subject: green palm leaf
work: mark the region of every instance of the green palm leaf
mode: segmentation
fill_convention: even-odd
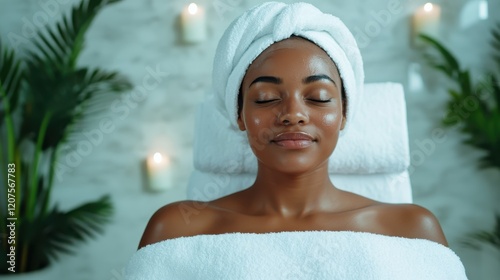
[[[5,103],[8,102],[9,107],[11,111],[15,111],[17,107],[18,101],[20,97],[21,87],[24,76],[24,70],[23,66],[21,62],[16,56],[14,50],[12,50],[3,45],[0,40],[0,87],[3,91],[5,96],[2,96],[0,104],[0,122],[2,124],[5,117]]]
[[[493,96],[496,102],[496,106],[500,109],[500,81],[499,83],[500,73],[500,23],[498,23],[496,27],[497,28],[492,31],[493,39],[492,44],[494,57],[496,64],[496,68],[494,71],[495,74],[491,74],[490,76],[492,80],[492,90]]]
[[[8,151],[14,151],[16,162],[16,177],[19,181],[16,188],[19,203],[16,214],[19,222],[16,253],[20,266],[18,271],[24,272],[39,269],[63,252],[73,252],[73,246],[78,243],[94,236],[102,230],[102,226],[108,222],[112,207],[108,196],[97,201],[85,204],[68,212],[49,207],[58,150],[60,144],[69,139],[72,133],[77,130],[79,121],[90,107],[99,108],[95,102],[109,97],[109,92],[118,93],[131,89],[132,84],[123,76],[115,72],[76,66],[85,42],[85,34],[99,11],[105,6],[120,0],[82,0],[71,12],[55,25],[39,33],[22,64],[12,51],[0,46],[0,121],[11,125],[7,128],[8,134],[13,135],[12,117],[12,111],[17,109],[16,119],[21,123],[15,139],[10,138]],[[20,141],[34,142],[36,148],[31,160],[21,160],[19,146]],[[40,158],[48,157],[50,164],[48,179],[39,173]],[[0,246],[0,273],[6,272],[6,246]],[[2,235],[1,245],[6,244]],[[0,157],[5,161],[6,157],[0,153]],[[1,204],[3,214],[6,206]],[[9,163],[12,156],[7,156]],[[0,147],[1,153],[5,147]],[[18,172],[22,167],[23,173]]]
[[[436,63],[434,58],[431,56],[426,57],[429,63],[435,68],[443,72],[452,78],[460,72],[460,67],[459,63],[450,51],[446,49],[443,45],[433,38],[424,34],[420,34],[418,37],[426,43],[432,46],[436,49],[443,59],[443,63]]]
[[[98,12],[105,5],[119,1],[93,0],[88,0],[73,8],[72,13],[46,32],[40,32],[35,44],[36,48],[31,51],[32,57],[28,63],[27,81],[30,86],[27,92],[26,105],[21,131],[22,138],[34,138],[39,132],[41,121],[49,107],[53,112],[50,123],[47,129],[47,137],[42,144],[42,150],[53,148],[67,139],[68,128],[82,118],[81,111],[86,108],[85,103],[94,96],[102,92],[122,92],[132,87],[126,78],[115,72],[105,72],[101,70],[90,70],[86,68],[77,68],[76,64],[84,43],[84,35]]]
[[[29,111],[27,110],[25,116],[26,121],[22,123],[21,134],[26,135],[35,136],[40,127],[41,119],[49,107],[53,112],[51,122],[47,130],[46,138],[43,144],[43,150],[54,147],[59,143],[64,142],[71,133],[75,131],[72,126],[80,120],[86,110],[89,109],[89,101],[94,98],[98,98],[101,94],[113,92],[117,93],[122,92],[131,88],[131,84],[123,76],[113,72],[108,72],[100,70],[90,70],[85,68],[76,70],[74,72],[55,77],[54,81],[49,81],[38,75],[29,76],[29,84],[37,87],[26,102],[29,104]]]
[[[109,222],[113,209],[109,196],[105,196],[95,201],[83,204],[69,211],[62,211],[55,207],[47,215],[41,216],[32,221],[24,220],[20,223],[20,233],[18,237],[19,244],[23,244],[27,249],[29,253],[29,262],[26,262],[25,269],[30,270],[38,269],[49,263],[51,260],[58,259],[61,253],[74,253],[74,246],[93,237],[102,232],[104,224]]]
[[[466,239],[462,241],[462,245],[475,249],[479,249],[481,247],[481,243],[489,244],[495,247],[500,251],[500,215],[496,215],[495,220],[495,225],[493,231],[480,231],[473,233],[469,234]]]
[[[22,63],[16,56],[14,50],[4,47],[0,40],[0,128],[5,127],[4,131],[0,131],[0,136],[5,135],[6,141],[0,141],[0,164],[2,168],[0,179],[4,182],[1,191],[2,197],[7,197],[7,180],[8,176],[7,169],[8,163],[14,162],[15,152],[16,132],[14,128],[13,114],[16,110],[20,97],[21,88],[24,77],[24,69]],[[6,207],[1,207],[0,212],[1,221],[0,226],[5,229],[5,217],[7,217],[7,211]],[[0,240],[3,245],[6,240],[2,237]],[[7,202],[3,201],[2,206]],[[3,155],[6,151],[6,156]]]
[[[499,83],[500,59],[500,23],[492,32],[493,40],[491,44],[494,50],[493,56],[497,65],[495,72],[486,73],[485,78],[477,84],[473,85],[469,70],[461,70],[457,59],[442,45],[437,41],[427,36],[419,36],[440,54],[439,63],[430,55],[426,56],[431,66],[447,75],[456,85],[458,89],[452,89],[448,90],[450,98],[447,105],[448,117],[443,120],[443,124],[450,126],[459,125],[461,130],[468,138],[463,142],[485,152],[478,163],[481,168],[495,167],[500,169],[500,87]],[[492,245],[500,250],[500,215],[496,215],[496,226],[493,231],[479,231],[469,235],[463,244],[476,249],[480,247],[481,242]],[[455,108],[463,108],[464,102],[472,100],[478,104],[477,109],[460,112]]]
[[[52,66],[58,66],[61,71],[74,69],[84,44],[84,36],[97,13],[106,5],[121,1],[119,0],[86,0],[73,8],[71,14],[66,16],[52,28],[39,32],[38,39],[34,41],[36,48],[32,51],[33,63],[41,65],[46,63]]]
[[[497,65],[497,71],[500,71],[500,24],[499,22],[496,26],[496,29],[493,29],[492,33],[493,39],[491,43],[492,46],[494,50],[494,59]]]
[[[101,233],[104,224],[108,222],[113,210],[109,196],[106,196],[94,202],[87,203],[80,206],[67,212],[61,212],[56,207],[48,216],[44,218],[47,226],[44,231],[45,235],[43,238],[47,241],[47,247],[44,251],[48,256],[56,258],[59,252],[72,252],[71,246],[78,242],[83,241],[88,238],[94,237],[97,233]]]

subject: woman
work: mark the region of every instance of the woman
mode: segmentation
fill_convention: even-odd
[[[216,234],[232,232],[272,232],[306,230],[355,231],[376,233],[393,236],[428,239],[446,245],[447,243],[437,219],[427,210],[414,204],[389,204],[376,201],[348,192],[337,189],[330,181],[328,171],[328,159],[336,145],[339,133],[346,123],[345,100],[342,96],[342,81],[334,62],[321,48],[309,41],[299,37],[292,37],[274,44],[261,53],[248,69],[241,86],[242,105],[238,119],[239,128],[247,133],[250,144],[258,160],[257,180],[250,188],[213,201],[186,225],[178,205],[198,202],[182,201],[167,205],[156,212],[151,219],[140,242],[139,248],[166,239],[203,234]],[[272,131],[274,136],[264,140],[258,134],[264,130]]]
[[[330,180],[328,172],[328,159],[334,150],[340,135],[348,124],[354,108],[355,98],[363,83],[362,67],[359,53],[352,35],[338,19],[322,13],[311,5],[301,3],[288,5],[273,2],[260,5],[238,18],[225,33],[218,48],[214,69],[214,86],[230,122],[246,133],[249,144],[258,160],[258,170],[255,182],[246,189],[209,202],[181,201],[164,206],[151,217],[140,242],[137,255],[127,270],[131,279],[151,279],[156,277],[222,279],[385,279],[390,275],[392,279],[442,279],[436,274],[453,275],[451,279],[465,279],[463,268],[457,257],[447,247],[447,241],[435,216],[425,208],[412,204],[390,204],[377,201],[336,188]],[[311,254],[302,252],[312,247],[329,251],[319,263],[317,255],[299,269],[293,264],[309,258]],[[182,211],[186,206],[202,210],[186,219]],[[445,269],[437,264],[443,259],[449,259]],[[275,240],[268,244],[268,238],[277,238],[279,245],[274,248]],[[220,60],[226,65],[219,68]],[[286,274],[293,270],[294,277]],[[372,242],[375,249],[369,252]],[[275,25],[282,20],[283,26]],[[253,240],[248,245],[244,240]],[[409,275],[408,270],[417,270]]]

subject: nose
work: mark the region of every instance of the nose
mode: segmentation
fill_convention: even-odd
[[[309,119],[306,105],[301,97],[290,97],[282,101],[282,106],[277,119],[280,125],[295,125],[299,124],[303,125],[309,122]]]

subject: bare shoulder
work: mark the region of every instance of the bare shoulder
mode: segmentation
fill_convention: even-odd
[[[186,200],[168,204],[162,207],[155,212],[150,219],[145,229],[139,244],[139,249],[150,244],[165,240],[185,236],[192,236],[201,233],[210,224],[212,215],[207,203],[196,201]]]
[[[438,220],[432,212],[421,206],[414,204],[389,204],[383,203],[374,206],[375,212],[376,210],[377,221],[383,228],[386,234],[391,235],[409,238],[417,238],[430,240],[439,243],[443,245],[448,246],[446,239]]]

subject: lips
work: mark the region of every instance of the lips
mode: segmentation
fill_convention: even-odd
[[[310,135],[304,132],[284,132],[279,134],[273,139],[270,141],[273,143],[284,148],[291,149],[301,149],[306,148],[312,145],[316,140]]]

